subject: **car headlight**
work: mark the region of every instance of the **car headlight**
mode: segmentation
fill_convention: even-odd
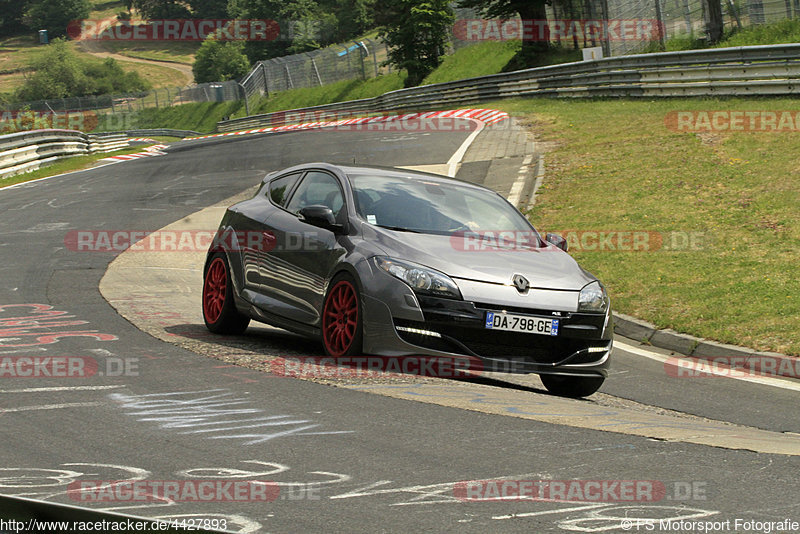
[[[443,273],[415,264],[401,261],[386,257],[378,256],[373,259],[378,267],[409,285],[414,291],[441,297],[456,298],[461,299],[460,291],[452,279]]]
[[[603,286],[597,281],[593,281],[585,286],[581,291],[579,297],[578,312],[603,312],[607,311],[609,304],[609,298]]]

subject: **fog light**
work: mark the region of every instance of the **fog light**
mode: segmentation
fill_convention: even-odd
[[[405,332],[427,336],[441,338],[441,334],[437,333],[437,332],[420,329],[408,327],[398,326],[397,325],[396,330]]]

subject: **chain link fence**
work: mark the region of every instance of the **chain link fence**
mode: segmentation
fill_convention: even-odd
[[[381,66],[387,57],[387,49],[384,43],[369,38],[329,47],[311,52],[282,57],[258,62],[241,83],[248,97],[293,89],[321,86],[345,80],[373,78],[387,71],[387,67]]]
[[[678,37],[705,39],[708,17],[702,0],[560,0],[547,6],[548,21],[562,20],[573,21],[653,21],[664,29],[663,40]],[[782,20],[800,17],[800,0],[722,0],[723,24],[726,30],[777,22]],[[651,46],[651,41],[636,39],[624,40],[620,39],[594,40],[585,38],[563,39],[553,38],[552,42],[567,47],[587,48],[601,45],[605,56],[616,56],[644,52]],[[469,21],[482,19],[479,14],[469,9],[456,9],[457,20]],[[457,49],[474,44],[475,40],[464,39],[456,32],[453,36],[453,47]]]
[[[19,104],[0,106],[0,112],[6,112],[6,122],[21,112],[31,111],[37,114],[59,114],[94,111],[104,114],[127,114],[149,108],[159,108],[189,103],[220,102],[247,99],[289,89],[315,87],[346,80],[372,78],[390,70],[381,64],[387,59],[387,48],[381,41],[365,39],[333,46],[307,53],[299,54],[258,62],[241,82],[232,81],[196,84],[187,87],[161,88],[148,91],[126,94],[50,99]]]
[[[373,78],[391,70],[385,64],[389,51],[383,42],[371,38],[341,44],[310,52],[258,62],[241,81],[196,84],[185,87],[162,88],[137,93],[53,99],[0,106],[0,130],[17,131],[20,115],[29,111],[40,115],[91,112],[108,117],[127,115],[149,108],[160,108],[188,103],[221,102],[244,99],[249,115],[249,99],[291,89],[317,87],[345,80]],[[703,39],[708,17],[702,0],[560,0],[547,6],[548,20],[600,20],[646,20],[659,22],[664,31],[663,39],[678,37]],[[800,17],[800,0],[722,0],[724,26],[729,29],[777,22],[786,19]],[[584,36],[560,40],[562,46],[575,48],[602,47],[604,56],[617,56],[644,52],[651,46],[651,40],[593,40]],[[456,23],[480,20],[480,15],[471,9],[456,9]],[[476,43],[454,30],[452,37],[453,48],[456,49]]]

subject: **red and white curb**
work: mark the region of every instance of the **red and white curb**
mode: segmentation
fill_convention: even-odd
[[[128,141],[131,142],[142,142],[157,143],[157,141],[153,139],[149,138],[145,138],[144,137],[140,138],[129,138]]]
[[[327,128],[340,126],[363,125],[373,123],[378,123],[398,121],[442,119],[446,118],[457,119],[472,119],[487,125],[498,123],[509,118],[508,113],[502,111],[489,109],[461,109],[457,110],[424,112],[345,119],[333,121],[323,121],[254,129],[186,138],[185,141],[239,135]]]
[[[130,154],[113,156],[100,160],[102,161],[125,161],[155,156],[166,155],[162,150],[168,147],[169,145],[157,144],[147,148],[142,152]]]
[[[334,121],[321,121],[262,128],[185,138],[184,141],[188,141],[221,137],[264,133],[307,130],[356,125],[360,126],[375,123],[400,122],[415,120],[466,119],[477,121],[483,126],[491,125],[509,119],[508,113],[502,111],[490,109],[468,109],[422,112],[342,119]],[[101,160],[111,162],[131,160],[155,156],[164,155],[163,149],[170,145],[157,144],[147,148],[142,152],[124,155],[112,156]],[[133,138],[128,141],[137,141],[156,142],[148,138]]]

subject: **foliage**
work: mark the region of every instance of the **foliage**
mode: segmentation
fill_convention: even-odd
[[[327,44],[326,39],[316,39],[321,27],[320,20],[322,13],[317,3],[312,0],[232,0],[229,4],[229,16],[236,18],[273,20],[277,22],[280,27],[280,33],[275,40],[263,41],[248,41],[245,46],[245,53],[251,62],[307,51],[318,47],[322,44]]]
[[[193,17],[201,19],[223,19],[227,18],[227,0],[187,0],[191,7]]]
[[[547,0],[458,0],[458,6],[477,10],[482,16],[490,18],[509,18],[518,16],[525,20],[547,20],[546,4],[551,3]],[[548,39],[542,40],[527,40],[523,41],[521,50],[511,63],[517,68],[537,66],[544,64],[543,56],[546,56],[550,48],[550,44]],[[549,31],[545,28],[545,34],[549,35]]]
[[[47,29],[50,38],[66,35],[69,23],[81,19],[88,18],[91,8],[90,0],[30,0],[24,19],[25,25],[34,30]]]
[[[34,72],[26,78],[24,85],[15,92],[15,101],[30,101],[47,99],[140,91],[148,88],[148,84],[136,72],[125,72],[114,59],[108,58],[102,62],[98,62],[81,60],[68,46],[65,40],[57,39],[46,46],[40,55],[36,57],[31,66]]]
[[[183,3],[178,0],[132,0],[131,6],[138,11],[143,18],[150,19],[186,19],[191,18],[191,13]]]
[[[244,52],[244,43],[240,41],[223,41],[218,39],[218,35],[212,34],[207,37],[198,50],[193,68],[194,77],[196,83],[223,81],[240,78],[246,74],[250,68],[249,62]]]
[[[27,8],[28,0],[0,0],[0,35],[12,35],[18,31],[23,19],[23,16]]]
[[[400,69],[404,69],[409,73],[405,83],[407,87],[419,85],[425,77],[438,67],[442,60],[447,42],[449,28],[454,21],[454,14],[447,0],[385,0],[376,6],[376,21],[381,25],[379,33],[389,48],[389,63]]]
[[[280,26],[280,34],[276,39],[269,41],[251,41],[246,43],[245,52],[252,63],[261,60],[309,51],[351,39],[363,34],[375,25],[373,7],[377,0],[228,0],[228,16],[234,18],[274,20]]]
[[[343,42],[362,35],[374,27],[374,7],[377,0],[320,0],[320,4],[325,11],[332,13],[335,18],[336,26],[332,38],[332,42]]]

